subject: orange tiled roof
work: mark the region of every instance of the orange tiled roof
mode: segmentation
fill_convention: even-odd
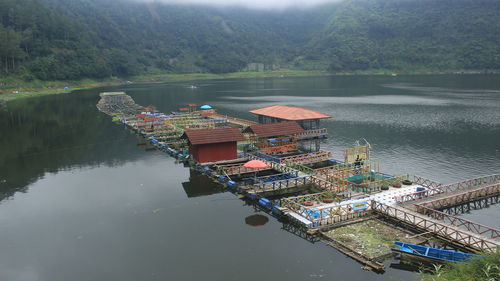
[[[332,116],[311,110],[299,107],[294,106],[280,105],[273,105],[248,111],[250,112],[259,115],[281,119],[293,121],[316,119],[332,118]]]
[[[216,129],[196,129],[186,130],[183,136],[188,138],[190,143],[194,145],[215,143],[232,142],[241,141],[245,139],[242,134],[238,128],[218,128]]]

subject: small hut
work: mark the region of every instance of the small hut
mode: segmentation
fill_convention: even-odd
[[[188,142],[190,155],[199,163],[203,163],[237,159],[237,142],[245,140],[239,129],[235,128],[219,128],[217,129],[208,129],[186,130],[182,138],[187,138]]]

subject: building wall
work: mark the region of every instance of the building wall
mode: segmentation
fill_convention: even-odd
[[[237,158],[237,142],[228,142],[224,143],[220,143],[199,145],[190,145],[190,153],[196,161],[200,163],[220,161],[223,160],[232,160]]]
[[[300,125],[306,130],[319,129],[320,127],[320,119],[312,119],[310,120],[302,120],[298,121],[299,125]]]
[[[311,119],[309,120],[298,120],[297,122],[303,129],[308,130],[315,129],[319,129],[320,127],[320,119]],[[263,124],[267,124],[271,123],[289,121],[287,120],[281,119],[260,115],[258,115],[258,123]]]

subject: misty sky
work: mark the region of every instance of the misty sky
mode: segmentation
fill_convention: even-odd
[[[341,0],[146,0],[144,1],[160,2],[180,4],[195,4],[216,5],[220,6],[233,5],[250,7],[255,8],[277,8],[300,7],[308,7],[324,3],[331,2],[337,2]]]

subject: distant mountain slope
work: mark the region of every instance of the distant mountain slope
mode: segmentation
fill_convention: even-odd
[[[236,8],[215,8],[204,6],[176,6],[124,0],[0,0],[0,34],[11,34],[10,46],[17,45],[14,51],[0,46],[1,67],[4,73],[24,72],[42,79],[73,79],[84,77],[126,76],[154,71],[181,72],[211,72],[215,73],[239,71],[251,62],[277,64],[289,61],[301,51],[303,47],[312,37],[313,31],[320,29],[329,14],[319,15],[311,10],[264,11]],[[23,66],[20,70],[19,61]]]
[[[180,6],[125,0],[0,0],[0,74],[21,76],[27,79],[58,80],[132,75],[163,72],[180,73],[205,72],[219,73],[240,71],[250,63],[263,63],[267,69],[280,66],[338,71],[377,69],[402,70],[433,70],[500,69],[500,0],[350,0],[303,10],[266,11],[237,8],[217,8],[206,6]]]
[[[372,69],[417,70],[484,69],[500,69],[500,1],[496,0],[350,0],[342,2],[326,24],[323,30],[310,44],[310,53],[330,61],[330,69],[336,71]]]

